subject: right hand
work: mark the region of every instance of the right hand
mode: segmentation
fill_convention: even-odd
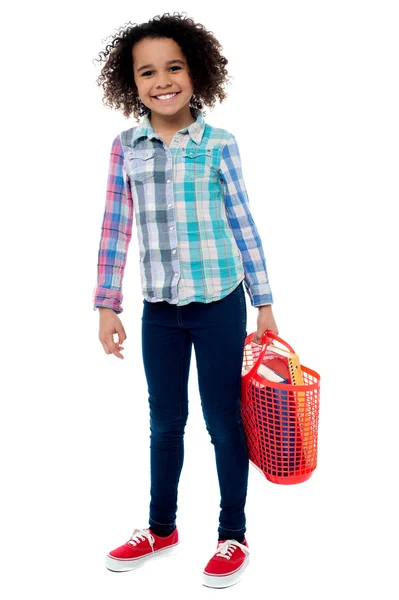
[[[99,338],[107,355],[113,353],[118,358],[124,359],[124,357],[120,351],[124,349],[121,345],[127,337],[124,328],[120,319],[113,309],[103,307],[99,307],[100,319]],[[118,342],[115,342],[113,336],[116,333],[118,337]]]

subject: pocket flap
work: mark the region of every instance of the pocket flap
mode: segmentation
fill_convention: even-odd
[[[136,159],[147,160],[154,157],[155,155],[155,149],[140,150],[136,149],[134,150],[129,150],[128,153],[128,158],[131,159]]]
[[[183,156],[186,158],[196,158],[201,156],[210,157],[211,155],[211,149],[204,149],[198,148],[187,150],[189,149],[185,148],[183,150]]]

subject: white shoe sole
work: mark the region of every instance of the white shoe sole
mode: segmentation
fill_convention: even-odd
[[[222,588],[231,586],[239,582],[243,573],[247,567],[249,563],[249,555],[244,562],[240,569],[230,575],[226,576],[211,576],[203,573],[202,580],[203,585],[208,587],[217,588]]]
[[[119,572],[133,570],[142,566],[146,562],[151,559],[161,558],[174,553],[174,548],[181,542],[178,542],[172,546],[150,553],[142,557],[135,559],[117,559],[113,557],[108,554],[106,557],[105,565],[107,569],[115,572]]]

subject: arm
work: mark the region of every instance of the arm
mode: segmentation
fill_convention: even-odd
[[[252,306],[259,307],[269,305],[269,311],[273,302],[273,298],[268,279],[265,259],[261,240],[250,211],[249,202],[242,172],[241,160],[238,146],[234,135],[231,134],[222,151],[221,159],[220,174],[223,184],[227,217],[243,259],[244,270],[245,274],[244,283]]]
[[[123,298],[122,289],[122,284],[128,248],[131,237],[133,218],[133,204],[129,179],[123,168],[123,151],[119,135],[113,140],[110,156],[105,206],[98,252],[97,277],[97,284],[93,291],[93,310],[99,307],[110,308],[118,314],[123,312],[122,303]]]

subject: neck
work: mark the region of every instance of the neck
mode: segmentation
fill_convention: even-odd
[[[171,116],[158,113],[151,111],[149,117],[152,128],[156,131],[162,131],[166,133],[174,133],[192,124],[197,119],[192,114],[189,106],[185,106],[182,110]]]

